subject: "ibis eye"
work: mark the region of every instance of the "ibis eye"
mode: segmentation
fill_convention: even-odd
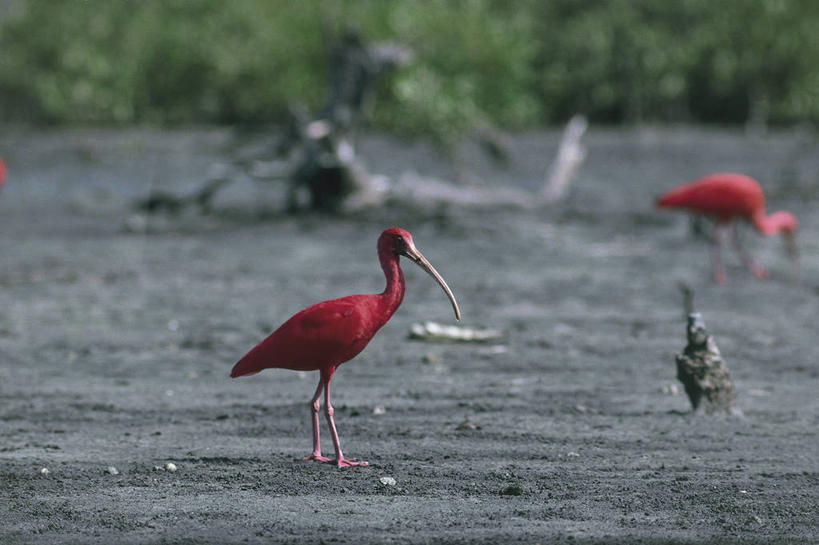
[[[395,240],[395,249],[396,253],[401,254],[399,253],[403,252],[406,247],[405,241],[401,235],[396,235]]]

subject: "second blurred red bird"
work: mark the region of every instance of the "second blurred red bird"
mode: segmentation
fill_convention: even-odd
[[[657,206],[667,208],[684,208],[714,220],[716,227],[713,237],[712,255],[715,281],[721,283],[725,281],[725,273],[721,263],[720,248],[728,226],[734,221],[734,230],[730,235],[733,245],[753,274],[759,278],[765,278],[768,274],[767,270],[756,262],[742,246],[738,237],[735,220],[746,220],[764,235],[782,234],[793,265],[794,275],[798,275],[798,257],[795,241],[797,222],[791,212],[781,211],[766,215],[764,194],[758,182],[749,176],[735,173],[713,173],[673,188],[657,198]]]

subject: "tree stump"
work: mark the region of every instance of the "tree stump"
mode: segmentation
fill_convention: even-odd
[[[698,414],[709,414],[721,412],[738,415],[742,412],[735,406],[737,394],[724,361],[713,337],[707,333],[704,322],[699,313],[690,313],[687,319],[687,337],[688,343],[682,354],[676,355],[677,377],[683,384],[692,406],[694,412]]]

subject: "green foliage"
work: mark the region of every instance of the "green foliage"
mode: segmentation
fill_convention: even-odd
[[[415,64],[396,73],[383,93],[383,106],[377,112],[376,122],[405,133],[428,135],[445,145],[478,123],[493,122],[506,126],[530,126],[542,116],[542,110],[531,90],[534,79],[531,67],[535,49],[524,14],[500,7],[503,3],[483,1],[457,2],[439,0],[422,3],[395,3],[389,20],[393,37],[411,46],[418,60]]]
[[[819,34],[814,31],[819,20],[819,4],[810,0],[689,0],[669,2],[665,0],[602,0],[579,3],[571,0],[532,3],[538,23],[541,48],[538,65],[543,75],[538,92],[550,107],[549,118],[562,118],[580,110],[599,120],[616,122],[648,119],[746,122],[755,100],[771,103],[771,121],[819,120],[819,101],[810,87],[819,73]]]
[[[310,2],[299,3],[256,1],[220,2],[205,0],[101,0],[71,1],[31,0],[23,3],[23,12],[0,28],[0,47],[4,51],[0,72],[0,97],[9,110],[1,113],[6,117],[13,117],[14,97],[27,96],[30,107],[25,116],[44,121],[75,123],[119,123],[142,122],[158,123],[268,121],[281,116],[289,100],[300,100],[314,107],[323,97],[325,48],[317,19],[310,9]]]
[[[346,25],[356,26],[370,43],[389,39],[412,47],[414,63],[390,74],[381,86],[372,115],[378,127],[450,142],[483,122],[518,128],[562,121],[579,111],[600,122],[672,121],[743,122],[754,116],[772,122],[819,121],[819,4],[813,0],[515,0],[299,0],[15,0],[0,16],[0,119],[75,124],[263,123],[281,121],[289,103],[299,103],[316,110],[324,100],[329,48]]]

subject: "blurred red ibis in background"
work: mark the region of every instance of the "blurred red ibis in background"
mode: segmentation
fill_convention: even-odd
[[[797,222],[794,216],[786,211],[779,211],[766,216],[764,194],[758,182],[749,176],[735,173],[714,173],[699,178],[671,189],[657,199],[657,206],[669,208],[685,208],[715,220],[716,227],[713,237],[713,255],[714,278],[717,283],[725,282],[725,273],[721,264],[720,251],[721,241],[728,226],[737,219],[747,220],[761,233],[766,235],[782,233],[793,267],[794,277],[798,276],[798,256],[795,241]],[[742,259],[757,278],[764,278],[768,276],[767,270],[756,262],[742,246],[734,222],[734,230],[731,236],[735,248]]]
[[[377,243],[378,257],[386,278],[386,287],[382,293],[353,295],[314,304],[295,314],[236,363],[229,376],[236,377],[255,374],[267,368],[284,368],[303,371],[316,370],[320,372],[319,382],[311,402],[313,438],[313,453],[303,459],[334,463],[337,467],[367,465],[367,462],[344,458],[333,418],[334,410],[330,401],[330,380],[339,365],[353,358],[363,350],[375,334],[390,318],[402,302],[405,290],[405,280],[399,264],[399,256],[408,257],[433,277],[448,296],[456,316],[460,321],[460,312],[453,294],[441,276],[415,247],[411,234],[405,230],[394,227],[382,232]],[[335,458],[324,457],[321,453],[319,427],[320,397],[323,389],[325,398],[325,412],[335,451]]]
[[[0,156],[0,188],[1,190],[5,182],[6,174],[6,167],[4,162],[2,158]]]

